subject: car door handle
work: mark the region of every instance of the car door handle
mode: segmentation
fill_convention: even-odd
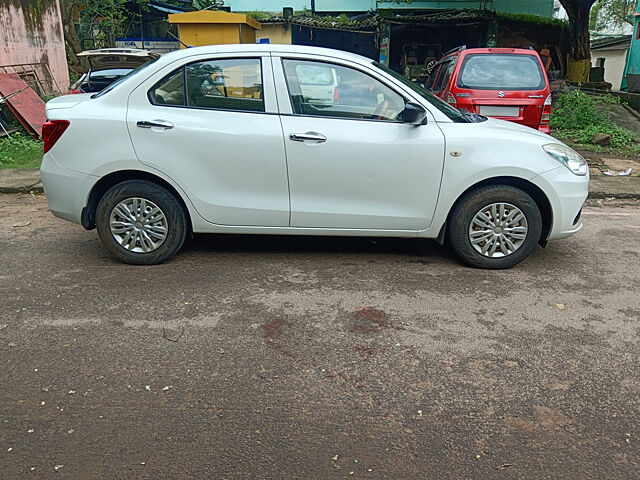
[[[175,126],[170,122],[162,120],[155,120],[153,121],[139,121],[136,123],[137,127],[144,128],[157,128],[170,129]]]
[[[293,134],[289,134],[289,139],[293,141],[304,142],[308,141],[318,143],[323,143],[328,139],[324,135],[313,133],[296,134],[292,133]]]

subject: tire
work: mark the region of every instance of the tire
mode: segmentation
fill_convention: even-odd
[[[175,196],[164,188],[152,182],[141,180],[129,180],[115,185],[105,193],[98,203],[96,214],[96,224],[99,236],[106,249],[114,256],[123,262],[136,265],[152,265],[164,262],[173,257],[181,248],[187,236],[188,224],[184,209]]]
[[[492,269],[506,269],[518,264],[531,254],[540,240],[542,229],[542,216],[536,203],[528,194],[517,188],[504,185],[494,185],[479,188],[467,194],[458,201],[451,212],[447,233],[449,243],[459,258],[466,264],[475,268]]]

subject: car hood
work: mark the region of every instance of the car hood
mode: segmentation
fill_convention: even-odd
[[[487,117],[486,121],[479,123],[496,131],[501,131],[506,134],[512,133],[525,134],[536,139],[536,140],[542,144],[553,143],[563,143],[553,137],[537,130],[523,125],[508,121]]]

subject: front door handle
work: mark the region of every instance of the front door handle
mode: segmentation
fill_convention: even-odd
[[[162,120],[154,120],[152,121],[139,121],[136,123],[137,127],[144,128],[155,128],[170,129],[175,126],[170,122]]]
[[[324,143],[328,138],[323,135],[309,132],[307,133],[295,133],[289,134],[289,139],[293,141],[304,142]]]

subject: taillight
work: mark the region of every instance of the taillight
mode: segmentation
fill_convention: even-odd
[[[67,93],[72,94],[81,94],[82,92],[81,90],[77,89],[72,89]]]
[[[340,97],[339,89],[337,86],[334,91],[333,99],[335,104],[339,103]]]
[[[545,100],[541,119],[541,123],[544,124],[548,124],[550,121],[551,112],[552,98],[551,93]]]
[[[42,132],[42,138],[44,145],[44,153],[47,153],[55,144],[66,130],[70,124],[70,122],[66,120],[54,120],[45,122],[43,125]]]
[[[448,103],[455,108],[457,108],[457,101],[453,93],[449,92],[447,96],[447,103]]]

